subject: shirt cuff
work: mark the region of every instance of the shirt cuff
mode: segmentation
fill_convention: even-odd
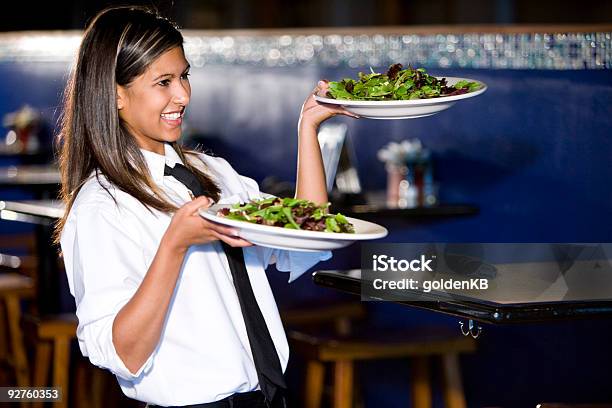
[[[289,283],[293,282],[301,276],[320,261],[324,261],[330,259],[332,255],[331,251],[325,251],[309,252],[299,251],[279,250],[274,255],[276,258],[276,268],[280,271],[289,272]]]

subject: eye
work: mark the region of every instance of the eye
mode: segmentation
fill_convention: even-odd
[[[158,82],[158,85],[165,87],[169,85],[170,83],[170,79],[165,79],[163,80]]]
[[[189,74],[191,73],[187,72],[181,75],[181,79],[186,80],[188,80],[188,77],[191,75]]]

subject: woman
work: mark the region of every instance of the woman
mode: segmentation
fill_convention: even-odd
[[[237,174],[225,159],[187,151],[180,147],[181,123],[190,99],[189,65],[183,53],[183,37],[171,22],[142,7],[119,7],[105,10],[96,16],[86,30],[66,93],[61,142],[62,195],[68,211],[57,227],[71,292],[75,298],[79,323],[77,335],[82,353],[94,364],[114,372],[126,396],[159,406],[284,406],[284,384],[282,373],[288,361],[288,345],[264,269],[274,261],[280,271],[291,271],[292,280],[314,264],[331,256],[328,252],[311,254],[257,247],[238,237],[232,229],[200,218],[197,211],[216,202],[236,202],[261,197],[256,181]],[[339,108],[320,105],[310,96],[302,107],[299,123],[298,165],[296,197],[320,203],[327,203],[324,172],[316,132],[321,122],[337,114],[353,115]],[[316,91],[325,92],[327,85],[322,81]]]

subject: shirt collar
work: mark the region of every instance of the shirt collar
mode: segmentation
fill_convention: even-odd
[[[156,183],[160,183],[163,181],[165,164],[173,168],[176,163],[182,163],[181,159],[171,145],[167,143],[164,143],[165,155],[161,155],[144,149],[140,149],[153,179]]]

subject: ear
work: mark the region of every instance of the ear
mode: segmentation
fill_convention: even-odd
[[[124,108],[127,101],[126,89],[122,86],[118,85],[117,88],[117,104],[118,110],[122,110]]]

